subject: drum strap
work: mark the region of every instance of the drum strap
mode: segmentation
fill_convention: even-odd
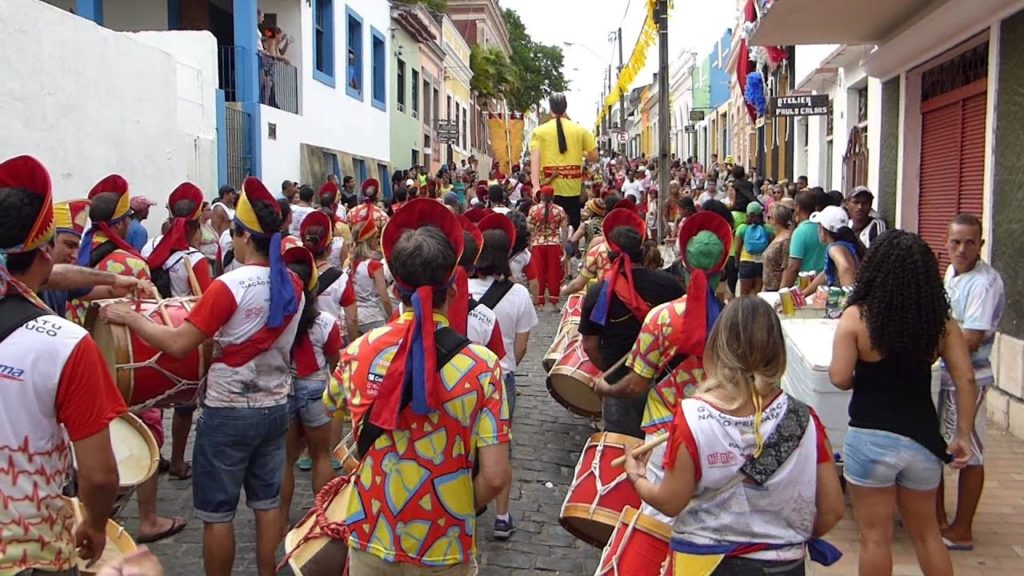
[[[449,326],[443,326],[436,331],[435,338],[436,356],[437,360],[436,365],[439,372],[460,352],[471,342]],[[364,457],[383,433],[385,431],[371,422],[369,416],[372,412],[373,403],[367,408],[358,437],[358,454],[360,458]],[[399,412],[405,409],[412,401],[412,387],[407,387],[403,392]]]
[[[343,274],[339,268],[330,265],[323,273],[319,275],[318,286],[316,295],[319,296],[336,282]]]
[[[668,377],[686,360],[688,354],[680,353],[672,357],[662,370],[652,382],[652,386]]]
[[[19,295],[10,295],[0,299],[0,342],[2,342],[16,330],[31,321],[48,313]]]
[[[514,283],[508,280],[495,279],[481,298],[477,304],[483,305],[493,311],[498,304],[513,287]],[[471,301],[471,306],[475,307]]]

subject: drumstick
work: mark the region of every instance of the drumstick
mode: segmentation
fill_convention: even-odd
[[[626,355],[621,358],[616,362],[609,368],[603,372],[601,372],[601,379],[606,382],[608,381],[603,379],[609,374],[623,367],[623,364],[626,364],[626,361],[630,356],[628,352]]]
[[[632,455],[636,458],[641,456],[659,446],[667,441],[669,437],[668,433],[664,433],[657,436],[651,440],[643,444],[632,451]],[[620,467],[624,465],[626,459],[625,455],[613,460],[611,464],[614,467]]]

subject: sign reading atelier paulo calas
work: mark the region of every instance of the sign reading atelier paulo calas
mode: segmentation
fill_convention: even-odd
[[[828,115],[830,111],[828,95],[817,95],[781,96],[771,98],[771,109],[774,116],[781,117],[795,117]]]

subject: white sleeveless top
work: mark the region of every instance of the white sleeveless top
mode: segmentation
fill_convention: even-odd
[[[747,543],[792,544],[778,549],[750,554],[750,558],[777,561],[801,559],[804,555],[804,543],[810,538],[814,522],[818,452],[819,426],[813,417],[798,447],[777,472],[761,487],[749,481],[734,482],[743,464],[754,453],[753,417],[734,417],[719,411],[701,399],[687,397],[681,404],[685,423],[678,423],[676,430],[688,426],[694,445],[684,440],[691,454],[696,453],[697,484],[693,498],[673,523],[673,537],[698,544]],[[781,393],[764,411],[761,432],[764,438],[771,437],[788,406],[788,397]]]

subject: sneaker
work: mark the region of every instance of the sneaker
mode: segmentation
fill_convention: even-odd
[[[297,465],[298,469],[302,471],[310,471],[312,467],[312,459],[306,456],[298,458]]]
[[[332,457],[331,460],[331,465],[333,470],[336,471],[340,471],[342,468],[342,463],[338,460],[337,459]]]
[[[516,530],[511,514],[507,521],[499,518],[495,518],[494,529],[494,537],[498,540],[508,540]]]

